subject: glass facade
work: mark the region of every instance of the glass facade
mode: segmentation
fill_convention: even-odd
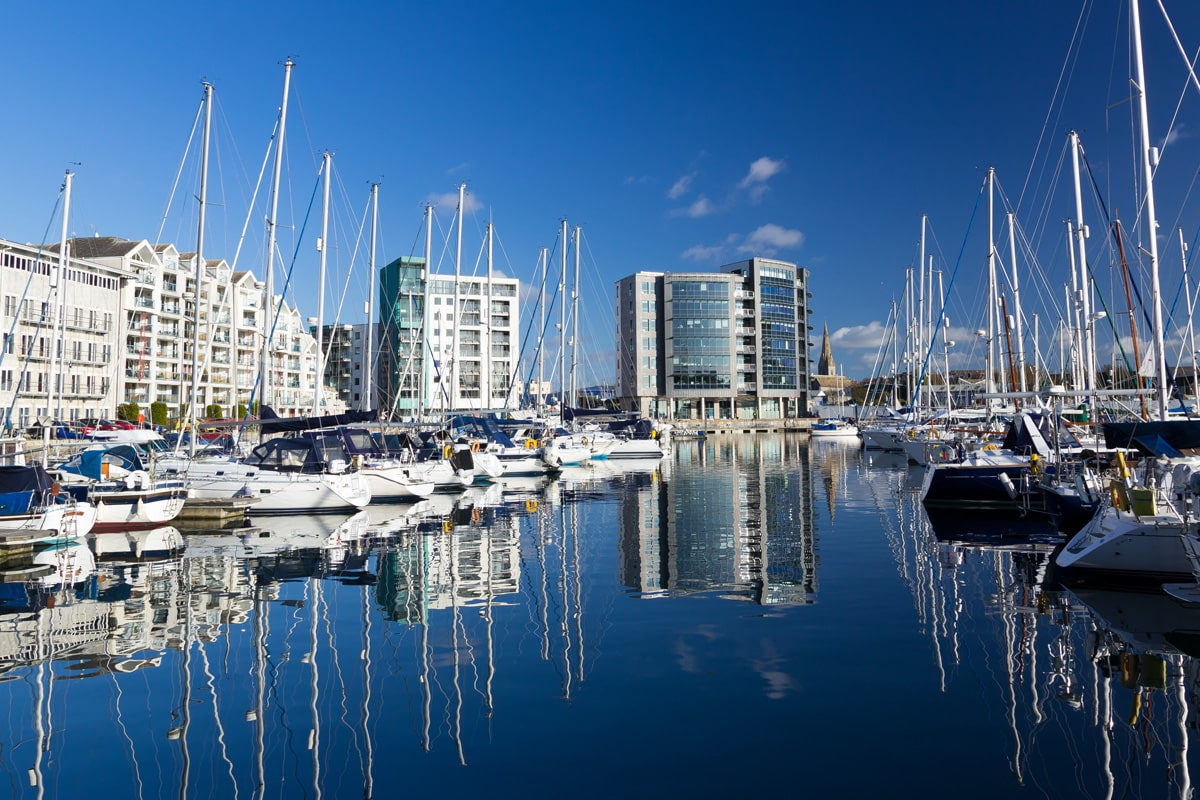
[[[766,390],[795,390],[798,386],[798,369],[795,274],[788,270],[774,267],[763,267],[759,273],[759,289],[761,389]]]
[[[730,284],[725,282],[677,281],[672,283],[672,300],[673,316],[671,333],[673,344],[672,369],[672,384],[675,389],[728,390],[731,386],[731,365],[729,327],[730,321]]]

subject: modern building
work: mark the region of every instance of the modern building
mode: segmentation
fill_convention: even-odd
[[[372,388],[371,394],[376,396],[363,401],[366,388],[364,367],[367,354],[366,339],[373,326],[361,324],[322,325],[322,345],[326,355],[324,363],[324,383],[326,394],[322,401],[323,407],[327,413],[339,413],[347,409],[363,410],[377,408],[378,393]],[[315,319],[309,332],[316,337]],[[373,353],[378,353],[378,338]]]
[[[401,257],[380,269],[379,402],[393,416],[405,418],[453,410],[515,408],[522,391],[516,377],[520,346],[519,281],[514,278],[427,274],[422,257]]]
[[[639,272],[617,282],[616,310],[618,338],[617,393],[623,408],[646,415],[681,418],[780,419],[809,414],[811,331],[806,269],[775,259],[754,258],[722,266],[719,272],[673,273]]]

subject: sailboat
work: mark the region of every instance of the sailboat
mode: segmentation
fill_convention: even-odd
[[[244,458],[228,456],[187,456],[179,453],[156,461],[155,476],[185,481],[191,499],[208,500],[248,497],[258,498],[254,510],[259,514],[285,514],[354,511],[370,502],[370,491],[339,442],[331,436],[319,439],[279,438],[262,442]],[[284,86],[275,150],[275,164],[268,232],[268,254],[265,301],[267,316],[264,329],[267,333],[260,373],[263,389],[261,432],[265,435],[286,430],[286,426],[268,421],[275,416],[267,404],[270,396],[270,354],[273,306],[274,236],[291,70],[294,65],[289,58],[285,64]],[[200,213],[196,268],[199,287],[203,243],[208,131],[210,125],[212,86],[206,83],[205,151],[201,173]],[[195,362],[197,344],[193,342],[192,398],[193,432],[199,371]]]
[[[137,448],[129,444],[104,445],[98,444],[88,448],[55,468],[54,473],[60,484],[76,499],[92,503],[96,508],[96,520],[93,530],[98,532],[155,528],[167,524],[179,514],[187,497],[187,490],[181,481],[155,480],[150,473],[149,466]]]

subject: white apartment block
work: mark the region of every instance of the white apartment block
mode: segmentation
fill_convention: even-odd
[[[113,316],[106,329],[103,315],[89,331],[100,350],[97,366],[109,379],[110,394],[76,397],[67,388],[62,409],[62,418],[112,417],[121,403],[137,403],[149,421],[152,403],[164,403],[170,420],[183,419],[191,402],[193,362],[198,367],[197,415],[204,418],[212,405],[220,407],[220,416],[231,417],[254,400],[272,406],[282,417],[310,413],[315,389],[316,346],[298,311],[274,298],[278,312],[270,355],[270,380],[265,391],[258,381],[263,353],[263,283],[248,272],[233,272],[225,261],[205,259],[197,293],[194,253],[181,253],[172,245],[151,246],[148,242],[96,237],[68,240],[71,267],[83,276],[102,276],[113,285],[89,286],[88,306]],[[55,411],[22,392],[16,402],[16,422],[24,409],[27,417]],[[46,287],[31,287],[29,297],[43,303],[50,296]],[[56,262],[59,245],[45,246],[48,264]],[[8,295],[8,268],[5,264],[0,291]],[[70,318],[72,290],[68,279],[66,301]],[[76,351],[68,329],[68,357]],[[0,401],[5,397],[0,373]],[[193,359],[193,341],[200,343]]]
[[[0,402],[3,408],[3,428],[21,432],[39,418],[59,415],[67,420],[110,414],[120,400],[121,382],[117,352],[122,311],[122,288],[130,275],[121,267],[70,259],[61,282],[58,250],[0,240],[0,293],[3,297],[3,337],[0,352]]]

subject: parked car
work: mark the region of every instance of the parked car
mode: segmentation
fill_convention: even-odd
[[[80,432],[78,428],[69,423],[59,420],[38,420],[26,430],[26,435],[32,438],[38,439],[43,437],[44,426],[50,428],[51,437],[59,439],[75,439],[84,438],[84,434]]]
[[[83,418],[75,421],[75,427],[83,437],[91,437],[99,427],[101,420],[96,418]]]
[[[109,420],[100,420],[99,430],[135,430],[139,427],[136,424],[122,420]]]

